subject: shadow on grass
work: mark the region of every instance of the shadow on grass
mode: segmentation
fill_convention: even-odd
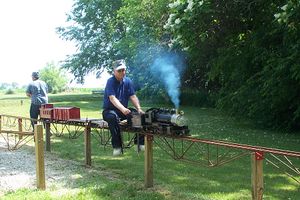
[[[134,148],[125,150],[125,154],[119,158],[115,158],[111,156],[111,148],[103,148],[93,139],[92,150],[92,156],[93,169],[100,171],[105,171],[111,175],[106,176],[106,186],[98,186],[97,178],[86,174],[82,174],[82,179],[77,181],[74,187],[81,187],[84,185],[98,195],[110,199],[122,198],[123,199],[251,199],[251,162],[250,155],[220,167],[216,168],[209,168],[191,165],[172,160],[160,148],[154,147],[154,189],[143,189],[144,173],[144,155],[135,153]],[[299,196],[299,190],[296,183],[290,181],[287,177],[281,178],[284,174],[276,172],[272,168],[264,172],[265,180],[265,190],[264,197],[271,199],[297,199]],[[66,138],[61,138],[64,142],[54,145],[54,151],[61,156],[71,158],[83,163],[83,152],[84,148],[83,143],[83,137],[71,142]],[[74,142],[80,143],[75,149],[70,146],[74,146]],[[276,179],[268,177],[274,173],[276,174]],[[278,187],[278,180],[285,188]],[[132,191],[127,194],[126,191]]]
[[[103,96],[97,96],[90,94],[61,94],[59,95],[49,95],[49,102],[55,103],[56,102],[66,102],[88,101],[93,101],[102,100],[103,98]]]
[[[17,96],[10,96],[0,97],[0,100],[25,100],[29,98],[25,96],[27,95],[24,95],[24,97],[20,96],[15,97]]]
[[[78,94],[74,94],[70,95],[58,96],[53,96],[49,98],[49,102],[53,103],[55,107],[56,105],[57,107],[61,106],[78,107],[81,109],[81,114],[86,115],[83,113],[88,112],[94,112],[100,113],[100,112],[102,108],[103,97],[94,96],[90,94],[84,94],[86,95]]]

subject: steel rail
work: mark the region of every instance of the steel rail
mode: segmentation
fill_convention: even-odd
[[[300,152],[293,151],[287,150],[278,149],[274,148],[270,148],[266,147],[249,145],[223,141],[221,140],[213,140],[203,139],[186,136],[176,136],[176,137],[169,135],[162,135],[150,133],[143,133],[148,135],[171,138],[175,139],[188,141],[191,142],[208,144],[212,145],[216,145],[220,146],[233,148],[247,150],[255,152],[259,152],[270,153],[274,154],[287,156],[296,157],[300,158]]]

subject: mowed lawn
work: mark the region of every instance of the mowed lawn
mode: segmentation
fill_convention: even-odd
[[[224,200],[251,199],[251,163],[250,154],[221,166],[210,168],[203,165],[194,165],[174,160],[160,148],[163,143],[154,144],[154,164],[153,168],[154,182],[154,188],[144,189],[144,154],[135,152],[135,148],[127,149],[122,157],[111,157],[112,151],[110,146],[102,147],[97,140],[92,137],[92,168],[104,172],[102,176],[96,176],[92,173],[86,174],[80,170],[76,171],[82,178],[76,179],[66,187],[66,193],[56,193],[59,188],[49,188],[45,191],[24,189],[6,194],[2,199],[173,199],[211,199]],[[179,109],[184,110],[192,136],[197,138],[226,141],[245,144],[300,151],[300,133],[290,133],[273,131],[256,128],[248,121],[231,117],[215,109],[185,106]],[[275,160],[269,155],[265,155],[264,168],[264,199],[300,199],[300,184],[295,181],[284,173],[287,169],[282,163],[277,165],[279,169],[265,160]],[[50,102],[58,106],[72,106],[81,107],[81,118],[101,118],[102,96],[94,96],[88,92],[77,94],[64,94],[50,95]],[[82,135],[75,139],[69,139],[67,132],[60,137],[52,136],[52,153],[62,158],[75,160],[84,164],[84,142]],[[14,115],[18,116],[29,117],[30,100],[23,94],[8,95],[0,94],[0,114]],[[155,105],[141,101],[142,106],[144,110],[151,107],[171,107],[171,105]],[[282,158],[285,163],[292,163],[296,167],[300,167],[299,159],[289,158]],[[204,144],[199,144],[198,150],[193,148],[191,152],[197,160],[200,150],[207,149]],[[220,151],[235,153],[234,149],[219,148]],[[216,151],[213,145],[211,151]],[[300,179],[299,173],[296,178]]]

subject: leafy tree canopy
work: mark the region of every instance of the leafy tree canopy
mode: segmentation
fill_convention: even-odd
[[[54,63],[47,63],[46,67],[45,67],[39,71],[40,75],[40,79],[46,82],[48,86],[49,90],[50,93],[54,93],[61,92],[65,89],[68,82],[67,77],[66,79],[66,74],[63,70],[56,66],[55,65]]]
[[[115,53],[112,47],[115,42],[119,40],[120,35],[118,34],[122,31],[121,27],[115,27],[114,22],[117,15],[117,11],[120,7],[122,2],[121,0],[92,0],[88,1],[84,0],[76,0],[72,10],[68,16],[67,21],[72,22],[72,25],[68,27],[59,27],[57,30],[60,35],[65,39],[74,41],[78,49],[78,53],[70,56],[66,59],[63,66],[68,70],[82,83],[84,82],[84,76],[90,72],[94,71],[101,72],[111,64]]]
[[[269,127],[286,128],[295,130],[300,128],[300,63],[299,59],[300,55],[300,2],[292,0],[236,1],[193,0],[76,0],[72,10],[68,17],[68,21],[72,22],[72,26],[58,28],[58,32],[63,39],[76,41],[79,53],[69,56],[63,67],[72,72],[79,81],[83,81],[84,75],[91,71],[101,72],[104,68],[110,70],[110,64],[114,59],[125,58],[129,66],[129,73],[140,88],[148,88],[155,92],[161,91],[162,85],[149,70],[156,59],[164,55],[178,54],[183,57],[187,65],[186,71],[181,70],[181,82],[184,87],[204,91],[207,95],[216,97],[216,104],[219,108],[226,109],[232,114],[246,116],[252,119],[258,124]]]

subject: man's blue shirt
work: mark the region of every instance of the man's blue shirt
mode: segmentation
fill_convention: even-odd
[[[135,92],[132,81],[129,78],[125,77],[124,77],[122,81],[118,81],[115,77],[116,76],[112,76],[112,77],[108,79],[106,84],[104,96],[103,109],[112,109],[117,110],[117,108],[113,105],[109,99],[110,94],[111,95],[114,95],[121,103],[123,106],[127,108],[128,106],[129,97],[135,94]]]

